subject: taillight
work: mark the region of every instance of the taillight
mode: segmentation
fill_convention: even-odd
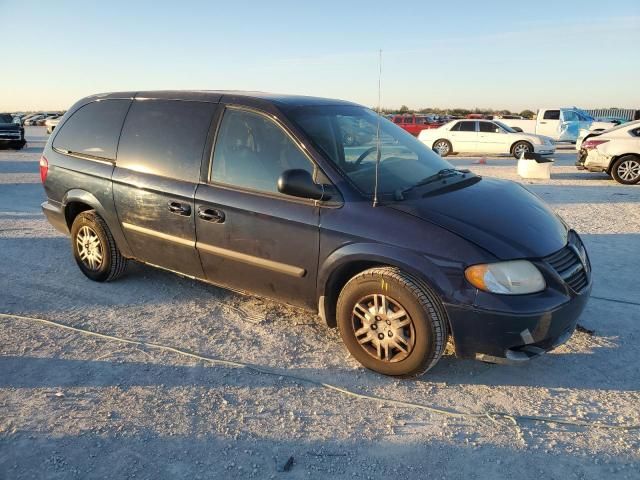
[[[44,184],[46,180],[49,166],[48,165],[48,161],[45,156],[41,156],[39,163],[40,175],[42,183]]]
[[[589,139],[582,143],[581,148],[588,150],[594,149],[599,145],[603,144],[609,141],[609,140],[608,140]]]

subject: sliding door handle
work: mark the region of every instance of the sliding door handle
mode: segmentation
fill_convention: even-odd
[[[198,210],[198,217],[206,221],[214,223],[223,223],[225,219],[225,215],[222,211],[214,209],[200,207]]]

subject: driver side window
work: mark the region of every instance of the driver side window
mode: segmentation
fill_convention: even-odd
[[[278,179],[285,170],[294,169],[303,169],[314,175],[314,165],[281,127],[263,115],[245,110],[228,108],[225,112],[216,141],[212,162],[210,179],[215,182],[271,193],[278,193],[277,186]]]

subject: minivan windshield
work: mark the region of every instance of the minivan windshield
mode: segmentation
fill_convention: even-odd
[[[286,112],[291,120],[301,128],[318,149],[340,169],[364,195],[373,195],[375,181],[375,168],[377,152],[377,129],[380,124],[380,156],[378,193],[383,195],[405,190],[444,170],[453,170],[454,167],[406,131],[367,108],[355,106],[305,106],[292,108]]]

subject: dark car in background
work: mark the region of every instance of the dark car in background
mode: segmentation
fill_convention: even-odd
[[[21,149],[25,146],[26,142],[24,134],[24,129],[20,123],[16,123],[13,115],[6,113],[0,113],[0,147],[17,149]]]
[[[591,266],[581,238],[538,198],[517,183],[481,177],[454,167],[408,133],[364,107],[348,102],[309,97],[233,92],[117,92],[82,99],[68,111],[48,141],[39,165],[47,200],[41,206],[51,224],[69,235],[76,264],[89,279],[102,282],[118,279],[129,260],[140,261],[230,289],[260,295],[317,312],[332,327],[338,327],[347,349],[364,366],[387,375],[416,375],[436,364],[451,337],[457,356],[491,361],[526,360],[550,350],[570,338],[591,291]],[[362,129],[362,146],[345,145],[345,130]]]

